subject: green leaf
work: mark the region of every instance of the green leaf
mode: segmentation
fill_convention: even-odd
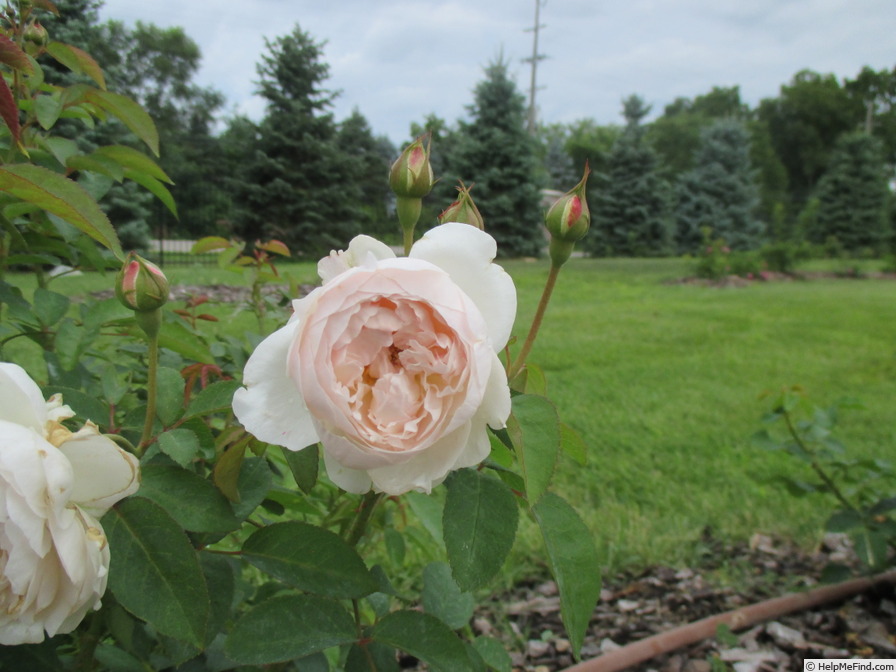
[[[584,440],[577,431],[565,423],[561,423],[560,427],[561,439],[561,450],[568,456],[581,466],[587,465],[587,446]]]
[[[479,636],[472,642],[473,646],[487,665],[497,672],[511,672],[512,668],[512,662],[510,656],[504,646],[497,640],[493,638],[484,636]]]
[[[59,324],[54,341],[55,351],[59,359],[60,365],[67,371],[73,371],[79,363],[84,352],[89,346],[95,335],[76,325],[72,319],[67,318]]]
[[[884,568],[886,564],[888,549],[888,540],[886,535],[875,529],[866,527],[853,531],[850,535],[853,541],[856,554],[864,566],[873,571],[878,571]]]
[[[122,145],[101,146],[96,150],[95,154],[111,159],[124,168],[148,175],[160,181],[173,184],[170,178],[158,164],[149,157],[136,149]]]
[[[471,659],[463,643],[448,626],[433,616],[415,611],[402,610],[391,613],[378,622],[372,630],[370,635],[373,640],[393,647],[406,652],[427,663],[431,668],[444,672],[478,672]]]
[[[396,657],[395,648],[375,642],[366,642],[363,646],[355,644],[351,648],[347,657],[344,672],[370,672],[372,668],[378,672],[400,672],[399,664]],[[370,660],[372,660],[375,667],[371,668]]]
[[[112,251],[122,261],[124,257],[117,235],[108,218],[98,205],[83,188],[73,181],[43,167],[27,164],[15,164],[0,167],[0,191],[4,191],[19,199],[38,206],[70,223]]]
[[[515,497],[509,487],[501,481],[477,470],[463,469],[453,472],[446,481],[447,493],[443,516],[443,533],[448,559],[455,579],[462,590],[472,590],[485,584],[500,570],[514,541],[519,516]]]
[[[210,236],[197,240],[191,248],[191,254],[201,254],[233,247],[233,242],[222,237]]]
[[[213,480],[215,485],[230,502],[240,502],[240,494],[238,486],[238,482],[246,450],[246,444],[230,447],[217,458],[213,472]]]
[[[336,598],[356,599],[376,591],[378,586],[355,549],[336,534],[315,526],[296,521],[289,521],[270,525],[257,531],[248,538],[242,547],[242,558],[283,582],[306,591]]]
[[[307,495],[312,490],[317,481],[319,469],[319,450],[318,443],[295,452],[282,447],[282,453],[299,489]]]
[[[0,669],[14,671],[43,672],[57,672],[65,668],[57,655],[55,643],[49,639],[39,644],[27,644],[12,646],[0,646]]]
[[[232,504],[235,515],[243,521],[262,503],[272,486],[272,474],[267,462],[264,458],[248,458],[243,460],[237,484],[239,495],[239,501]]]
[[[109,416],[109,407],[94,395],[88,394],[80,390],[62,386],[50,386],[45,391],[47,395],[58,393],[62,394],[63,402],[71,408],[79,418],[92,421],[101,426],[108,422]]]
[[[590,618],[600,593],[601,581],[597,554],[591,533],[575,511],[564,499],[553,493],[546,493],[532,510],[542,534],[552,570],[560,592],[562,619],[573,648],[574,655],[578,658]]]
[[[230,659],[241,665],[263,665],[287,661],[306,656],[331,647],[350,644],[355,641],[357,635],[353,619],[338,602],[317,596],[287,594],[275,596],[255,606],[235,623],[225,642],[225,652]]]
[[[207,552],[200,552],[199,557],[201,569],[205,577],[210,599],[211,613],[206,641],[206,645],[210,644],[219,633],[224,624],[230,620],[236,584],[234,562],[229,558],[218,554]]]
[[[106,88],[102,70],[95,60],[86,52],[76,47],[56,41],[51,41],[46,48],[52,57],[73,72],[86,75],[102,88]]]
[[[235,392],[241,385],[236,381],[220,381],[211,384],[194,396],[190,402],[184,417],[186,419],[229,410],[231,406],[232,399]]]
[[[158,372],[156,405],[156,415],[165,428],[173,424],[182,416],[185,382],[177,370],[166,367],[159,367]]]
[[[57,95],[40,95],[35,98],[34,105],[34,110],[39,124],[44,130],[48,130],[53,127],[61,115],[63,108],[63,104],[61,98]]]
[[[168,189],[158,180],[150,175],[133,170],[126,169],[124,173],[125,177],[141,185],[161,201],[175,217],[178,217],[176,204],[172,195]]]
[[[87,100],[117,118],[142,141],[146,144],[155,155],[159,157],[159,138],[157,129],[149,114],[135,101],[125,96],[101,90],[91,89],[86,92]]]
[[[64,317],[70,304],[69,298],[63,295],[40,287],[35,290],[33,298],[34,313],[43,327],[51,327]]]
[[[531,395],[518,395],[512,399],[512,414],[508,421],[508,432],[513,440],[523,473],[528,501],[532,505],[538,502],[547,489],[553,475],[561,443],[560,421],[555,407],[550,401],[543,397]]]
[[[187,642],[201,648],[204,644],[210,605],[206,584],[194,550],[180,526],[158,505],[143,497],[131,497],[120,502],[103,517],[111,554],[109,586],[119,604],[139,618],[146,621],[162,634]]]
[[[447,564],[440,562],[429,563],[424,569],[423,574],[424,587],[422,593],[422,603],[425,612],[437,617],[452,629],[457,630],[468,624],[473,615],[475,603],[472,593],[461,591],[451,574],[451,569]]]
[[[826,531],[836,533],[847,532],[863,524],[863,517],[858,511],[852,510],[838,510],[832,514],[826,523],[825,527]]]
[[[440,545],[444,544],[444,536],[442,522],[444,511],[443,503],[435,497],[416,492],[408,492],[404,497],[416,517],[424,528],[432,537],[434,541]]]
[[[159,445],[161,452],[169,457],[182,467],[188,467],[198,455],[200,448],[199,440],[195,433],[187,429],[179,428],[167,431],[161,434],[158,438]]]
[[[113,160],[94,154],[89,155],[79,155],[70,157],[66,163],[66,167],[73,170],[84,171],[90,171],[107,176],[120,183],[124,177],[124,169]]]
[[[41,138],[40,143],[54,156],[61,166],[65,166],[68,159],[80,152],[76,142],[67,138],[51,137]]]
[[[205,343],[182,324],[177,322],[166,322],[161,325],[159,336],[159,345],[175,352],[188,359],[206,364],[216,364],[215,360]]]

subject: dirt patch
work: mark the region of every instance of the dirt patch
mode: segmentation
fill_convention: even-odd
[[[608,578],[591,619],[582,651],[582,659],[590,659],[646,637],[671,630],[679,626],[788,593],[817,587],[824,566],[830,561],[852,561],[850,549],[841,537],[832,537],[816,553],[806,553],[758,534],[749,544],[726,546],[713,542],[705,563],[698,568],[655,567],[638,573]],[[838,603],[785,616],[736,633],[722,632],[719,636],[656,658],[630,669],[664,672],[705,672],[722,669],[750,672],[801,669],[804,658],[896,658],[896,592],[891,584]],[[552,581],[522,587],[502,597],[475,618],[474,631],[502,637],[511,653],[516,672],[551,672],[571,666],[574,662],[561,624],[558,591]]]
[[[692,276],[668,280],[663,284],[674,285],[686,285],[722,288],[742,288],[751,286],[757,283],[807,281],[825,279],[863,279],[896,280],[896,273],[874,272],[864,272],[860,273],[850,272],[812,271],[793,274],[766,271],[746,276],[730,275],[715,279],[701,278]]]

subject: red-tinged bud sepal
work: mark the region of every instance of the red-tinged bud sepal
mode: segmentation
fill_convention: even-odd
[[[590,226],[590,214],[586,197],[586,183],[591,171],[586,162],[583,178],[575,187],[555,202],[553,206],[549,209],[545,217],[546,227],[551,237],[550,252],[552,262],[558,266],[564,263],[572,253],[575,243],[584,237]]]
[[[461,182],[457,189],[459,193],[458,198],[441,213],[438,218],[440,223],[453,222],[465,223],[474,226],[480,230],[484,230],[484,220],[470,194],[473,184],[468,188]]]
[[[154,312],[160,308],[169,300],[169,283],[166,277],[159,267],[131,251],[125,261],[117,277],[116,284],[116,294],[120,302],[126,307],[138,313]]]

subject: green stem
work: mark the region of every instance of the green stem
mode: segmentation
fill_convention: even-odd
[[[157,374],[159,366],[159,360],[158,333],[148,336],[148,368],[146,413],[143,431],[136,453],[140,457],[151,441],[156,409],[157,387]]]
[[[789,413],[785,411],[784,416],[788,431],[803,451],[812,456],[812,460],[810,464],[812,468],[824,484],[841,504],[848,510],[853,511],[858,511],[846,498],[842,492],[817,462],[815,452],[804,442],[794,426],[791,417]]]
[[[422,212],[422,198],[402,197],[397,197],[396,208],[399,221],[403,233],[404,255],[408,255],[413,244],[414,230]]]
[[[546,283],[528,334],[518,355],[516,360],[510,368],[508,372],[508,379],[512,380],[522,369],[530,352],[542,323],[545,313],[561,269],[560,265],[552,264]]]
[[[95,665],[94,657],[96,649],[100,641],[103,628],[103,619],[98,611],[90,615],[90,621],[87,630],[81,635],[79,643],[79,648],[75,662],[75,670],[78,672],[90,672],[94,669]]]
[[[364,534],[367,525],[378,503],[384,497],[383,493],[376,493],[369,491],[364,496],[360,505],[360,509],[347,538],[347,542],[352,546],[356,546]]]

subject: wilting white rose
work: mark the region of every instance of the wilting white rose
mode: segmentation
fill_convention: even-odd
[[[505,372],[498,356],[509,338],[516,311],[516,292],[511,278],[494,262],[496,243],[490,236],[467,224],[446,223],[431,230],[412,247],[409,257],[397,258],[387,246],[365,235],[354,238],[346,252],[333,253],[318,264],[323,285],[293,304],[295,312],[288,324],[264,340],[249,359],[244,372],[244,386],[234,396],[233,409],[242,424],[259,439],[296,451],[321,441],[328,475],[338,486],[357,494],[372,488],[392,495],[414,490],[428,492],[452,470],[480,463],[490,451],[487,427],[502,428],[510,412],[510,395]]]
[[[100,434],[91,422],[74,434],[59,422],[74,415],[56,394],[46,403],[38,387],[20,366],[0,362],[0,645],[42,642],[45,631],[49,636],[74,630],[90,608],[97,608],[106,587],[110,556],[103,529],[97,519],[116,502],[139,488],[139,465],[137,459]]]

